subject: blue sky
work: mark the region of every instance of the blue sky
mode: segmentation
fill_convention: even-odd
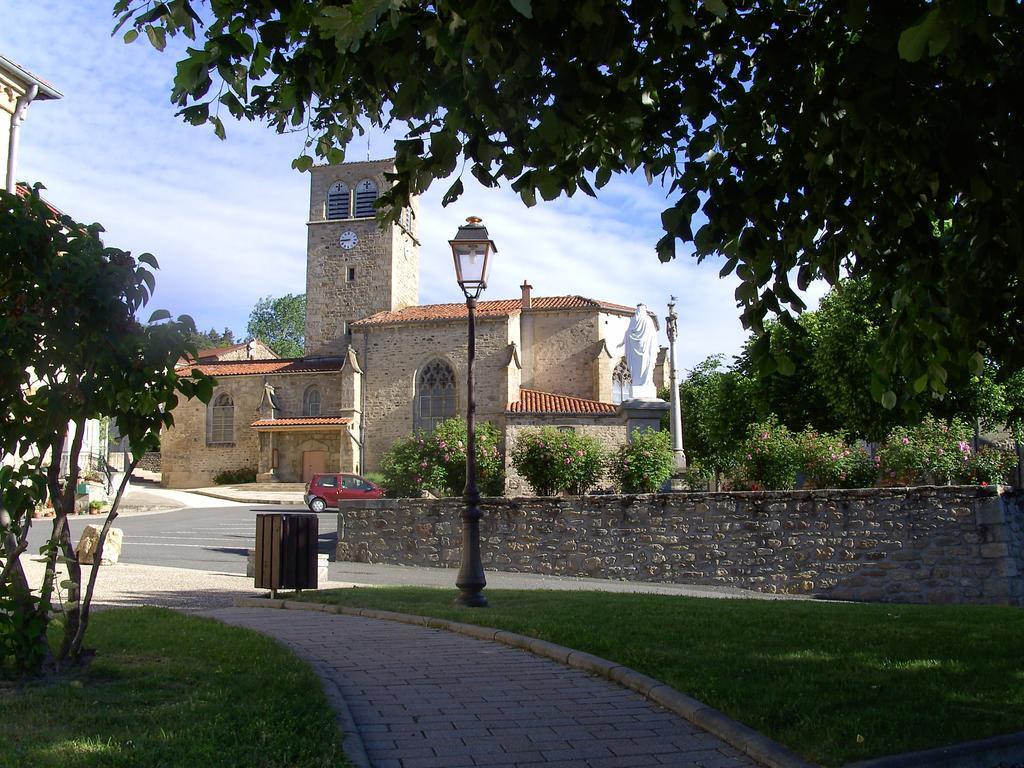
[[[261,296],[304,292],[308,177],[291,169],[290,162],[303,150],[303,134],[278,135],[264,125],[235,123],[227,117],[228,140],[219,141],[209,128],[183,124],[169,100],[177,44],[158,54],[143,39],[129,46],[111,35],[113,0],[9,0],[3,4],[0,53],[54,85],[65,98],[31,105],[21,133],[18,179],[45,183],[50,201],[80,221],[103,223],[108,244],[137,253],[152,251],[161,265],[152,307],[192,315],[200,329],[229,327],[242,337],[251,307]],[[467,172],[463,177],[467,191],[457,203],[442,209],[440,199],[450,184],[438,181],[420,201],[421,303],[460,301],[447,242],[468,214],[481,215],[498,247],[485,299],[516,297],[525,278],[534,286],[534,296],[576,294],[631,305],[642,301],[663,317],[670,294],[677,296],[680,330],[677,352],[681,369],[689,368],[711,353],[736,354],[745,338],[733,295],[735,280],[718,278],[718,264],[682,256],[668,264],[660,264],[653,248],[660,234],[660,213],[669,203],[664,189],[634,177],[616,177],[595,200],[582,195],[526,208],[510,189],[483,190]],[[388,136],[373,134],[348,148],[349,160],[393,155]]]

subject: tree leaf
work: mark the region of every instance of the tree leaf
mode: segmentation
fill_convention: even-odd
[[[446,192],[441,201],[442,206],[445,207],[457,201],[464,191],[464,187],[461,179],[457,179]]]
[[[918,23],[906,29],[901,33],[898,44],[899,57],[908,62],[916,62],[921,59],[933,35],[939,31],[940,15],[940,8],[936,7],[926,13]]]
[[[702,0],[702,4],[704,8],[719,18],[724,18],[728,12],[725,3],[721,0]]]
[[[508,0],[513,7],[513,8],[523,16],[529,19],[533,19],[532,4],[531,0]]]

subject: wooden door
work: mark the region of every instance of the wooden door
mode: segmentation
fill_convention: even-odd
[[[315,473],[321,473],[325,471],[326,459],[326,451],[304,451],[303,456],[302,481],[309,482]]]

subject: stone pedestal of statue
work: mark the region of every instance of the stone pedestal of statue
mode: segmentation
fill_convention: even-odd
[[[626,425],[630,441],[634,432],[638,431],[659,430],[662,416],[668,412],[670,406],[668,402],[657,398],[644,398],[625,401],[620,404],[617,412]]]

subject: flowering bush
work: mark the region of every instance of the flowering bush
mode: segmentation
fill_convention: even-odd
[[[598,441],[591,437],[549,427],[534,430],[522,430],[511,452],[511,463],[538,496],[550,496],[562,489],[571,494],[582,495],[591,489],[600,477],[604,460],[604,454]]]
[[[892,484],[946,484],[966,480],[972,460],[971,437],[972,431],[965,421],[955,418],[950,424],[928,415],[915,427],[898,427],[892,430],[880,449],[878,456],[883,483]]]
[[[421,433],[396,441],[383,456],[381,462],[382,483],[389,497],[420,497],[425,490],[437,496],[459,496],[464,489],[466,468],[466,423],[461,417],[443,421],[431,433]],[[492,424],[485,422],[476,425],[476,457],[478,485],[482,495],[502,495],[504,482],[502,458],[497,448],[498,432]]]
[[[666,432],[645,431],[633,433],[630,441],[622,446],[610,461],[610,470],[626,493],[655,493],[671,475],[674,465],[674,458],[670,434]]]
[[[964,467],[964,472],[960,478],[961,482],[983,485],[992,485],[1004,482],[1007,475],[1017,463],[1017,457],[1013,452],[994,446],[984,446],[970,456]]]
[[[850,446],[838,435],[817,432],[809,429],[795,435],[799,453],[799,458],[809,486],[817,488],[856,488],[873,487],[877,479],[878,471],[872,458],[866,448],[856,445]]]
[[[774,415],[770,415],[766,420],[751,425],[748,429],[748,437],[741,446],[738,464],[738,470],[746,484],[755,490],[770,490],[789,489],[794,487],[797,472],[801,467],[801,452],[797,441],[785,426],[780,424]]]

